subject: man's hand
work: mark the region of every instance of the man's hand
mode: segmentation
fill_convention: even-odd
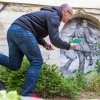
[[[70,45],[70,49],[75,49],[77,45],[76,43],[71,43]]]
[[[52,44],[47,44],[44,46],[46,50],[54,50],[51,45]]]

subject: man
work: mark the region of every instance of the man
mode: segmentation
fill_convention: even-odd
[[[69,44],[59,38],[59,33],[58,29],[61,21],[62,21],[65,23],[72,19],[71,18],[73,12],[71,7],[67,4],[63,4],[63,5],[57,7],[47,8],[43,8],[39,11],[27,14],[24,15],[15,20],[10,27],[7,32],[7,38],[9,49],[9,57],[8,57],[4,55],[0,54],[0,64],[11,70],[18,70],[21,66],[24,54],[27,57],[30,63],[25,80],[22,91],[22,95],[25,96],[39,97],[34,93],[34,89],[39,75],[42,67],[43,61],[40,50],[38,44],[43,45],[43,47],[47,50],[53,50],[52,46],[46,42],[43,38],[49,35],[50,40],[53,45],[59,48],[68,50],[70,49],[74,49],[76,46],[76,44]]]

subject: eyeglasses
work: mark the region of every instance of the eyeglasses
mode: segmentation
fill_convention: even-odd
[[[72,13],[71,12],[67,10],[70,15],[72,16]]]

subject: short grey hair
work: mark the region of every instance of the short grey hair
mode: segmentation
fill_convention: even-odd
[[[61,10],[63,10],[67,9],[68,10],[72,8],[66,3],[65,3],[61,5],[60,6]]]

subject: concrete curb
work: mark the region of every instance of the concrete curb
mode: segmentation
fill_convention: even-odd
[[[39,98],[29,97],[23,97],[22,95],[22,100],[45,100],[43,98]]]

